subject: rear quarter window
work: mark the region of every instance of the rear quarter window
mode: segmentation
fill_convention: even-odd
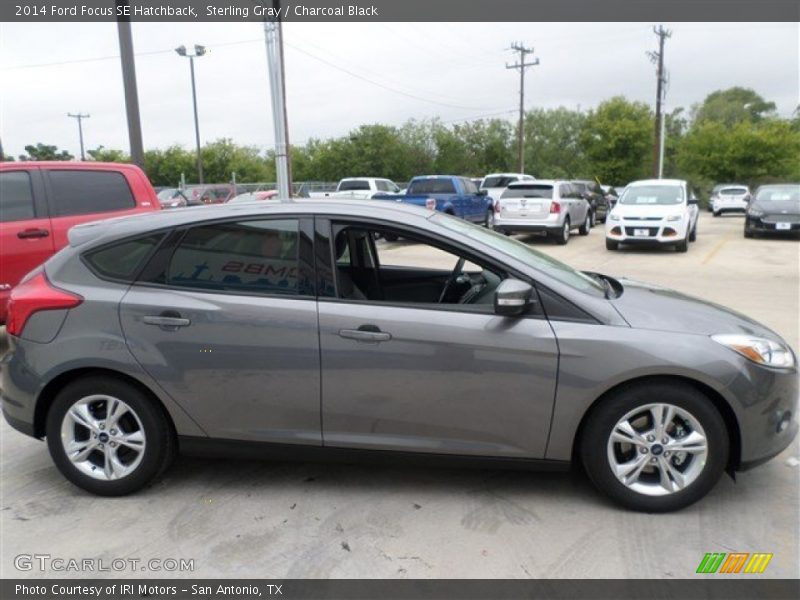
[[[52,215],[63,216],[110,212],[133,209],[136,205],[131,190],[124,175],[118,172],[110,171],[70,170],[50,170],[49,174]]]
[[[25,171],[0,172],[0,222],[11,222],[31,219],[35,218],[34,203],[30,175]]]
[[[155,234],[147,236],[124,241],[91,251],[84,255],[85,260],[93,271],[101,277],[124,281],[133,281],[143,265],[162,238],[164,234]]]

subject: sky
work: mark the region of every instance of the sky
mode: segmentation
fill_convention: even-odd
[[[656,71],[645,53],[658,47],[652,23],[284,23],[287,101],[290,143],[342,135],[364,123],[401,124],[409,119],[439,118],[448,124],[483,117],[517,118],[519,73],[505,67],[516,59],[509,47],[515,41],[534,48],[541,64],[526,71],[525,108],[579,107],[586,110],[617,94],[654,105]],[[0,138],[5,152],[17,156],[27,144],[42,142],[79,154],[77,123],[67,113],[90,113],[84,124],[85,146],[129,149],[116,23],[0,23]],[[172,50],[179,45],[204,44],[210,52],[195,62],[202,143],[226,136],[241,144],[272,148],[273,135],[263,30],[257,23],[136,23],[132,24],[144,144],[147,149],[179,144],[192,149],[194,140],[189,64]],[[701,102],[713,90],[735,86],[749,87],[777,104],[780,115],[788,117],[800,102],[800,25],[796,23],[664,23],[673,33],[666,43],[665,63],[670,75],[666,110]]]

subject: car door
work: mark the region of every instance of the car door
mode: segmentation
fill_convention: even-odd
[[[465,218],[473,222],[483,222],[485,217],[486,208],[486,196],[481,195],[476,185],[470,180],[465,177],[460,179],[464,192],[464,196]]]
[[[319,298],[323,438],[325,446],[463,455],[543,458],[555,394],[558,354],[555,336],[541,312],[518,318],[495,316],[492,305],[465,305],[384,298],[366,288],[358,294],[344,295],[343,290],[352,288],[355,281],[344,277],[335,257],[348,251],[337,243],[342,230],[347,231],[348,223],[334,223],[336,253],[317,252],[317,258],[333,255],[333,266],[319,271],[335,274],[337,282],[319,286],[334,292]],[[441,268],[446,275],[462,255],[473,261],[488,261],[494,270],[503,271],[493,259],[462,251],[455,253],[444,243],[417,231],[412,252],[394,254],[395,262],[406,258],[411,262],[404,266],[392,265],[394,282],[417,269]],[[390,245],[376,244],[378,270],[389,260],[381,252],[392,252]],[[427,243],[449,255],[449,260],[433,260],[431,252],[421,252]],[[364,222],[353,225],[366,233],[361,238],[375,238]],[[331,239],[329,223],[317,227]],[[408,238],[410,232],[397,229],[391,234]]]
[[[44,188],[39,168],[18,168],[0,170],[0,247],[2,251],[0,261],[0,303],[5,304],[4,298],[23,276],[49,258],[55,251],[52,227],[45,200]],[[1,306],[0,314],[4,314],[5,307]]]
[[[199,224],[172,235],[164,242],[120,304],[120,317],[128,347],[145,370],[191,415],[210,436],[218,438],[280,443],[321,444],[319,346],[316,305],[313,286],[313,254],[310,235],[311,220],[281,215]]]

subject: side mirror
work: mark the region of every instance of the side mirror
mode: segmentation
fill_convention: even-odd
[[[533,297],[533,289],[531,285],[525,282],[515,279],[506,279],[500,283],[495,292],[494,309],[495,314],[503,316],[517,316],[526,312],[530,305]]]
[[[486,189],[481,189],[478,191],[478,195],[481,196],[486,196],[488,193]]]
[[[690,205],[698,205],[699,203],[698,199],[695,197],[693,196],[689,198],[688,203]]]

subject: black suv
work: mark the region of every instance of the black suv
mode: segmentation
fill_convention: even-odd
[[[607,215],[609,209],[606,197],[599,184],[594,181],[588,180],[573,180],[571,183],[576,186],[581,197],[585,198],[591,206],[593,225],[595,221],[605,223]]]

